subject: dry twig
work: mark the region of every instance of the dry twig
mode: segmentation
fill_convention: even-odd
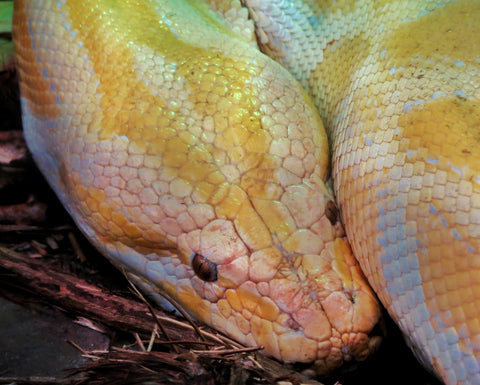
[[[174,378],[176,382],[168,383],[217,384],[227,383],[234,377],[238,384],[275,384],[278,378],[289,378],[291,383],[308,383],[307,379],[284,365],[255,353],[260,348],[243,348],[237,343],[206,327],[196,330],[185,321],[180,321],[152,307],[127,298],[121,297],[49,266],[43,259],[33,259],[0,246],[0,268],[6,270],[20,282],[29,287],[32,292],[47,298],[49,302],[66,310],[125,332],[149,335],[157,324],[151,313],[162,323],[172,341],[159,341],[164,346],[169,345],[178,347],[177,352],[141,352],[130,350],[116,350],[109,352],[86,352],[86,356],[96,359],[91,365],[81,370],[85,378],[75,384],[112,384],[116,383],[141,384],[140,379],[157,380],[168,374],[169,378]],[[198,344],[216,347],[212,350],[194,350]],[[199,340],[200,334],[205,341]],[[103,378],[106,382],[97,382]]]

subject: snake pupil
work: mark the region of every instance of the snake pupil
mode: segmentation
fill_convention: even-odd
[[[339,221],[339,212],[337,207],[335,203],[331,200],[329,200],[326,205],[325,208],[325,214],[333,226],[334,225]]]
[[[208,282],[212,282],[218,280],[217,269],[217,265],[208,259],[201,255],[196,253],[193,257],[191,262],[193,270],[198,277],[204,281]]]

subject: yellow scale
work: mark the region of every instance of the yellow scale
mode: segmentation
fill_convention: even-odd
[[[447,384],[480,383],[479,296],[480,203],[478,150],[480,79],[480,2],[471,0],[442,1],[316,1],[264,2],[245,0],[246,10],[236,1],[38,1],[15,0],[14,27],[26,139],[37,163],[83,232],[109,258],[161,304],[163,291],[176,298],[190,314],[248,345],[264,345],[264,352],[286,362],[308,362],[321,375],[350,360],[364,360],[381,343],[375,327],[380,318],[379,306],[353,254],[379,298],[401,328],[423,362]],[[327,140],[317,109],[330,136],[335,200],[327,182],[329,159]],[[284,68],[258,52],[257,40],[262,50],[283,64]]]

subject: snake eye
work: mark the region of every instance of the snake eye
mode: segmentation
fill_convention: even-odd
[[[217,271],[217,265],[208,259],[203,256],[199,254],[195,254],[192,259],[191,265],[195,273],[198,277],[204,281],[208,282],[212,282],[218,280]]]
[[[325,210],[325,214],[328,219],[331,223],[333,225],[335,225],[339,220],[339,212],[337,207],[335,203],[331,200],[326,203]]]

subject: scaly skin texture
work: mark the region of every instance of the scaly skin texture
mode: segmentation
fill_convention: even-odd
[[[248,345],[263,345],[265,353],[287,362],[311,363],[318,373],[325,373],[348,361],[365,359],[377,346],[381,337],[371,334],[380,317],[379,306],[347,244],[331,192],[325,183],[328,172],[328,148],[326,135],[313,103],[287,70],[258,52],[247,12],[235,2],[210,2],[218,14],[199,1],[15,0],[14,38],[21,85],[25,137],[38,165],[81,229],[98,249],[159,302],[168,306],[161,293],[174,297],[188,313]]]
[[[296,76],[313,97],[330,135],[333,153],[333,175],[336,197],[352,248],[372,286],[387,309],[402,329],[418,355],[446,384],[480,384],[480,378],[480,21],[480,2],[468,0],[448,2],[440,1],[292,1],[287,5],[281,1],[266,3],[247,0],[264,50],[281,62]]]

